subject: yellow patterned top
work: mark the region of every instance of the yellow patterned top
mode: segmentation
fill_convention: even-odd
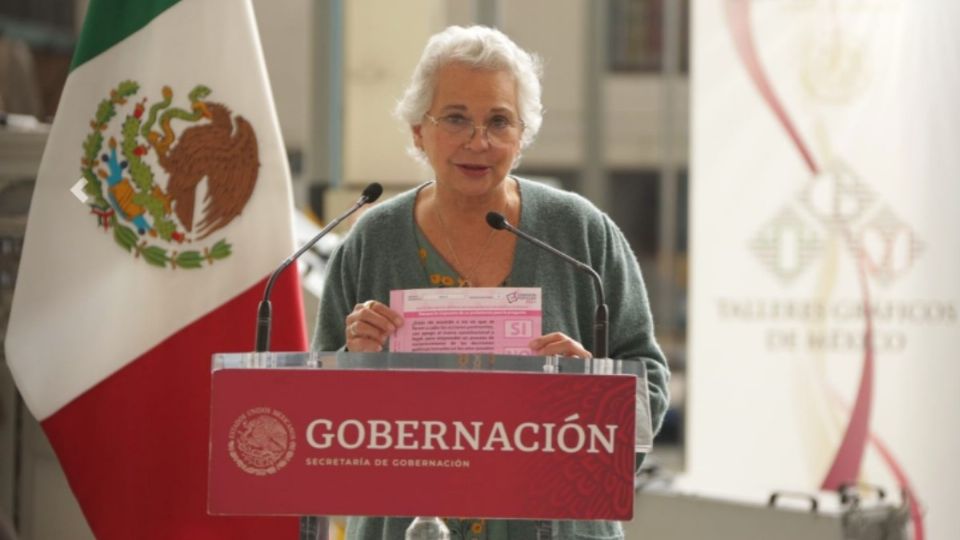
[[[435,287],[463,287],[469,285],[467,281],[444,259],[428,240],[419,226],[415,227],[419,259],[423,267],[427,274],[430,284]]]

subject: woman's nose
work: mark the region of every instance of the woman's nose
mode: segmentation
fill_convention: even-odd
[[[489,147],[490,143],[487,133],[487,129],[485,125],[478,126],[474,123],[471,133],[464,146],[472,150],[484,150]]]

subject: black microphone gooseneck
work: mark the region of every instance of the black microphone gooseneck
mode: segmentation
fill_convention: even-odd
[[[361,207],[378,199],[382,193],[383,189],[379,183],[374,182],[367,186],[353,206],[328,224],[296,252],[285,260],[271,275],[266,285],[263,297],[258,308],[255,347],[255,352],[265,352],[269,350],[272,313],[270,298],[274,284],[283,271],[316,243],[344,220],[355,212]]]
[[[608,328],[608,309],[605,299],[602,281],[598,273],[591,267],[536,238],[518,229],[508,222],[502,214],[490,211],[486,216],[486,221],[493,229],[506,230],[562,259],[582,271],[592,276],[599,301],[595,314],[594,323],[594,358],[608,358],[609,335]]]

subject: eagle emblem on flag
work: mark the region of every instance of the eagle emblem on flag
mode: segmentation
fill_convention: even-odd
[[[136,81],[126,80],[118,84],[98,105],[90,123],[91,131],[84,140],[81,164],[87,203],[104,231],[112,231],[115,242],[136,257],[158,267],[197,269],[231,255],[231,246],[225,238],[209,238],[241,214],[255,187],[260,167],[257,137],[250,123],[240,115],[234,115],[226,105],[206,100],[213,91],[200,83],[176,104],[174,89],[163,85],[158,99],[151,103],[148,97],[136,98],[141,86]]]

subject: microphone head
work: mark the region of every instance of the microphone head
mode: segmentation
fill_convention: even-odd
[[[383,189],[380,183],[375,182],[370,184],[363,190],[362,194],[362,198],[364,198],[366,203],[371,203],[375,201],[379,198],[383,191]]]
[[[498,230],[502,230],[506,229],[507,225],[506,218],[502,214],[492,211],[491,211],[486,214],[486,221],[490,227]]]

